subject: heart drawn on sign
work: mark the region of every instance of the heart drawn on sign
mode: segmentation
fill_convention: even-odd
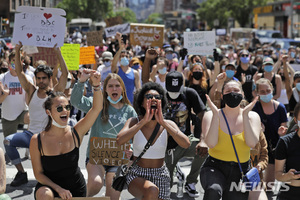
[[[55,38],[57,35],[55,34],[51,35]]]
[[[52,14],[50,13],[45,13],[43,14],[46,19],[48,19],[52,17]]]
[[[30,33],[27,33],[27,35],[28,39],[34,35]]]
[[[161,35],[156,35],[154,36],[156,40],[159,40],[160,36]]]

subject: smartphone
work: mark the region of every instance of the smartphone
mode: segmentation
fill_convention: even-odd
[[[300,174],[300,171],[295,171],[293,172],[295,176],[296,175]]]

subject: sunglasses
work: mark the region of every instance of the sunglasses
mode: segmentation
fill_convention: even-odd
[[[63,111],[63,105],[62,107],[61,105],[56,108],[57,112],[59,112],[59,113]],[[71,105],[67,105],[65,106],[64,107],[67,111],[69,111],[71,110]]]
[[[241,57],[247,57],[250,56],[246,54],[242,54]]]
[[[160,95],[147,94],[145,95],[146,99],[153,99],[153,97],[158,100],[161,100],[162,99],[162,95],[158,94]]]

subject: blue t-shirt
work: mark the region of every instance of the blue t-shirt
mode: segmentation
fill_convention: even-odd
[[[261,121],[265,127],[265,134],[268,145],[271,141],[272,147],[273,148],[275,148],[280,137],[278,134],[278,129],[281,125],[281,123],[284,123],[288,121],[287,117],[287,113],[285,107],[282,103],[279,103],[278,107],[276,109],[272,114],[268,115],[264,114],[260,101],[258,101],[255,105],[253,109],[253,111],[257,112],[259,114]]]
[[[132,105],[133,103],[134,92],[135,82],[135,78],[133,69],[131,68],[130,72],[126,74],[121,68],[122,67],[119,67],[118,74],[122,79],[125,85],[126,91],[127,96],[128,98],[131,103]]]

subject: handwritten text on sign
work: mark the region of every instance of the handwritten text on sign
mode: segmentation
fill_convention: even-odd
[[[38,47],[38,53],[32,55],[33,61],[34,62],[38,61],[39,60],[44,60],[48,63],[47,64],[53,67],[56,66],[58,62],[56,53],[55,52],[53,48]]]
[[[80,49],[80,44],[63,44],[65,45],[61,47],[61,52],[64,59],[66,63],[68,69],[71,70],[78,70],[79,68]]]
[[[213,53],[213,49],[216,48],[215,39],[215,32],[213,31],[199,31],[197,32],[184,32],[184,47],[188,49],[188,53],[189,55],[193,54],[200,55],[212,55]]]
[[[149,46],[156,47],[154,46],[162,47],[163,43],[164,35],[164,26],[162,25],[158,25],[138,24],[134,24],[132,23],[130,27],[130,41],[132,45]]]
[[[63,46],[65,32],[66,20],[64,17],[50,13],[45,12],[37,13],[24,12],[22,13],[16,13],[15,16],[14,28],[12,41],[17,44],[20,41],[25,45],[37,46],[42,47],[53,47],[57,43],[58,46]]]
[[[80,60],[79,64],[81,65],[86,64],[95,64],[96,60],[95,62],[95,50],[94,46],[91,46],[87,47],[81,47],[80,50]]]
[[[129,161],[126,156],[124,151],[125,149],[129,150],[131,144],[127,143],[126,143],[122,145],[121,146],[117,145],[116,140],[115,138],[110,138],[92,137],[90,141],[90,146],[89,161],[91,164],[102,165],[115,166],[119,166],[123,164],[127,164]]]
[[[115,36],[117,32],[124,34],[122,35],[130,33],[130,24],[128,23],[124,24],[122,24],[113,26],[111,27],[105,28],[105,31],[106,37],[110,37]]]

